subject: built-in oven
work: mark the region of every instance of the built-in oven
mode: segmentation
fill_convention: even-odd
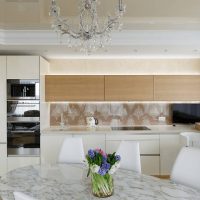
[[[7,103],[7,121],[10,122],[39,122],[40,114],[40,104],[39,100],[8,100]]]
[[[7,125],[7,144],[8,156],[15,155],[39,155],[40,153],[40,126],[39,122],[8,122]]]
[[[36,156],[40,154],[40,101],[38,100],[25,99],[15,100],[11,99],[13,100],[8,99],[7,102],[7,148],[8,156],[19,155],[23,156],[26,155]]]
[[[9,100],[13,100],[24,99],[22,100],[31,99],[39,99],[39,80],[33,80],[15,79],[8,79],[7,82],[7,99]]]

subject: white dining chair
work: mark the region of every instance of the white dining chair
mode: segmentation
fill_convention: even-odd
[[[36,199],[29,196],[23,193],[19,192],[14,192],[14,196],[15,200],[36,200]]]
[[[200,189],[200,175],[199,171],[200,167],[200,148],[188,147],[183,147],[178,155],[173,167],[171,175],[171,180],[175,182],[176,183],[185,185],[196,189]]]
[[[183,132],[179,135],[181,135],[181,142],[182,146],[192,147],[196,147],[200,148],[200,133],[196,132]]]
[[[141,173],[141,165],[140,154],[139,143],[134,141],[122,141],[116,153],[117,154],[121,156],[120,168],[134,171],[140,173]]]
[[[74,137],[70,138],[65,138],[65,140],[63,142],[59,155],[58,159],[58,163],[67,163],[82,164],[85,159],[84,152],[83,144],[82,139],[81,137]]]

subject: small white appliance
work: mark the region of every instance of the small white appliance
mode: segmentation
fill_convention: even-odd
[[[96,118],[92,117],[87,117],[86,120],[87,126],[90,127],[94,127],[98,124],[98,120]]]

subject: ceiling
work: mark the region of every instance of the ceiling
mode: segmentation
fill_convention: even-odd
[[[200,57],[200,0],[123,0],[127,7],[125,16],[123,19],[124,27],[122,32],[114,32],[111,44],[105,51],[100,51],[94,54],[94,56],[113,56],[154,57],[158,56],[169,57]],[[62,58],[74,56],[86,56],[75,49],[70,49],[65,46],[60,44],[50,27],[51,18],[49,16],[50,0],[0,0],[0,54],[39,54],[49,58]],[[77,15],[78,17],[78,6],[79,0],[57,0],[61,8],[61,13],[64,17],[68,17],[75,21]],[[109,14],[113,14],[114,9],[117,5],[117,0],[99,0],[98,12],[100,16],[105,16]]]

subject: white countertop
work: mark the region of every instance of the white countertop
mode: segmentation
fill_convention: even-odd
[[[110,126],[97,126],[92,128],[85,126],[72,126],[61,128],[63,127],[54,126],[41,130],[41,134],[106,134],[124,134],[128,135],[130,134],[132,135],[137,134],[135,135],[142,134],[140,135],[144,134],[146,135],[149,134],[178,134],[182,132],[187,132],[187,131],[191,132],[191,131],[200,133],[200,131],[196,130],[194,127],[194,125],[175,125],[177,126],[169,125],[149,125],[145,126],[147,127],[151,130],[112,130]]]

